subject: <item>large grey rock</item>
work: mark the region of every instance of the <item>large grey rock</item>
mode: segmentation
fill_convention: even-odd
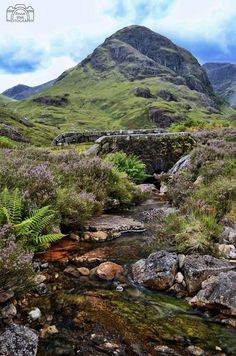
[[[208,278],[208,277],[216,275],[222,272],[225,272],[233,269],[235,267],[227,261],[220,259],[215,258],[209,255],[203,255],[205,256],[197,255],[190,255],[185,258],[183,269],[183,272],[189,294],[192,295],[199,291],[201,287],[202,282]]]
[[[175,164],[169,171],[170,174],[174,174],[178,173],[184,169],[189,169],[191,166],[191,158],[190,154],[187,155],[179,159]]]
[[[35,331],[27,327],[13,324],[4,331],[0,336],[0,356],[35,356],[37,353],[38,337]]]
[[[178,258],[177,254],[168,252],[164,250],[151,254],[147,259],[142,259],[138,261],[132,265],[132,274],[134,282],[144,285],[153,289],[165,290],[172,286],[177,272],[178,266]]]
[[[236,316],[236,271],[229,271],[227,272],[223,272],[216,276],[213,276],[206,280],[202,284],[202,288],[195,297],[194,297],[189,301],[190,305],[195,306],[199,308],[204,308],[216,310],[222,313],[227,315]]]

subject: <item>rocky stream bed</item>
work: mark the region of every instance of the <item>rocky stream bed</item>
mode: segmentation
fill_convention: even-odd
[[[5,326],[0,337],[0,355],[5,355],[6,348],[11,351],[10,355],[54,355],[83,355],[88,356],[117,355],[236,355],[236,337],[235,264],[222,259],[215,259],[210,256],[186,256],[163,250],[163,237],[159,235],[159,249],[153,242],[154,237],[147,224],[149,212],[169,213],[173,209],[154,192],[153,197],[131,211],[118,215],[106,215],[90,222],[83,239],[74,234],[58,242],[47,251],[36,256],[35,267],[39,272],[38,285],[34,293],[29,294],[20,300],[10,299],[5,304],[5,317],[1,311],[2,319],[10,326]],[[222,290],[217,289],[219,282]],[[226,294],[230,287],[230,295]],[[200,306],[204,309],[194,308]]]

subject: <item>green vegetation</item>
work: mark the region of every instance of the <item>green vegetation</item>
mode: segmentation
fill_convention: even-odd
[[[162,177],[166,181],[168,188],[168,198],[179,208],[179,212],[171,215],[165,219],[166,231],[168,235],[172,236],[178,249],[185,252],[213,252],[214,248],[214,243],[218,242],[218,238],[223,228],[221,221],[224,218],[236,220],[236,158],[235,146],[230,133],[224,132],[218,138],[210,141],[210,145],[195,148],[191,156],[191,166],[187,169],[181,171],[175,176],[166,175]]]
[[[131,180],[136,183],[141,183],[143,180],[149,176],[146,173],[146,169],[145,165],[139,158],[134,155],[129,155],[122,151],[117,152],[106,155],[106,161],[110,162],[121,172],[126,173]]]
[[[20,116],[27,116],[35,125],[34,129],[27,129],[30,140],[37,145],[49,144],[52,138],[61,132],[77,130],[96,129],[116,129],[153,128],[157,125],[150,120],[148,112],[151,107],[157,107],[163,109],[167,115],[172,115],[184,118],[181,122],[172,124],[169,131],[191,130],[220,127],[226,127],[235,125],[235,121],[228,119],[236,112],[225,104],[221,108],[221,113],[212,113],[208,110],[207,105],[200,94],[182,85],[176,86],[163,78],[148,78],[130,81],[125,78],[121,73],[114,69],[106,72],[98,72],[87,65],[83,68],[77,67],[63,74],[62,78],[52,87],[32,98],[18,102],[10,102],[7,107],[12,109]],[[134,96],[134,91],[137,87],[150,89],[152,97],[148,98]],[[165,90],[171,93],[176,97],[178,101],[165,101],[158,94],[160,90]],[[54,105],[59,98],[66,98],[66,105]],[[47,100],[45,105],[45,96]]]
[[[42,248],[47,248],[51,242],[54,242],[62,238],[65,235],[59,234],[55,234],[51,233],[43,234],[44,231],[50,230],[52,222],[55,218],[55,212],[48,206],[32,211],[30,215],[25,217],[24,207],[23,200],[20,193],[19,189],[15,189],[12,193],[6,187],[0,195],[0,225],[3,226],[7,224],[12,232],[16,237],[16,241],[21,240],[23,246],[25,244],[25,249],[32,250],[36,250]]]

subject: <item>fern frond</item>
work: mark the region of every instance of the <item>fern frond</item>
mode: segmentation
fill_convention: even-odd
[[[66,236],[62,234],[48,234],[46,235],[42,235],[34,237],[33,241],[37,244],[47,244],[58,241],[59,240]]]
[[[29,234],[40,235],[42,231],[46,226],[48,222],[52,219],[54,215],[51,213],[50,208],[51,207],[48,206],[44,207],[34,211],[29,218],[26,219],[20,223],[14,226],[18,235],[21,236],[28,236]]]
[[[19,189],[15,189],[15,191],[14,192],[10,192],[6,187],[0,195],[0,207],[2,211],[2,212],[5,216],[6,220],[8,224],[14,225],[20,222],[21,221],[22,211],[22,201]]]

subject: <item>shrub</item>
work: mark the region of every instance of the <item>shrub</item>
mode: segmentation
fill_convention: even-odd
[[[26,248],[33,250],[48,247],[49,243],[60,239],[65,235],[59,234],[43,234],[46,230],[55,216],[55,212],[51,210],[49,206],[43,207],[32,212],[30,216],[23,218],[23,204],[21,196],[19,191],[17,188],[14,192],[10,192],[7,188],[0,194],[0,226],[7,224],[9,225],[11,230],[15,235],[17,240],[21,239]]]
[[[10,232],[10,228],[8,225],[4,225],[0,230],[0,266],[1,276],[0,293],[11,291],[15,293],[19,293],[24,292],[29,289],[33,287],[34,283],[35,274],[33,270],[32,265],[33,254],[24,251],[21,245],[16,243],[16,239],[14,235]]]
[[[146,173],[146,167],[144,163],[138,158],[134,155],[129,155],[122,151],[118,151],[118,152],[108,154],[106,157],[106,161],[110,162],[121,172],[126,173],[131,180],[136,183],[141,183],[143,180],[149,176]]]

